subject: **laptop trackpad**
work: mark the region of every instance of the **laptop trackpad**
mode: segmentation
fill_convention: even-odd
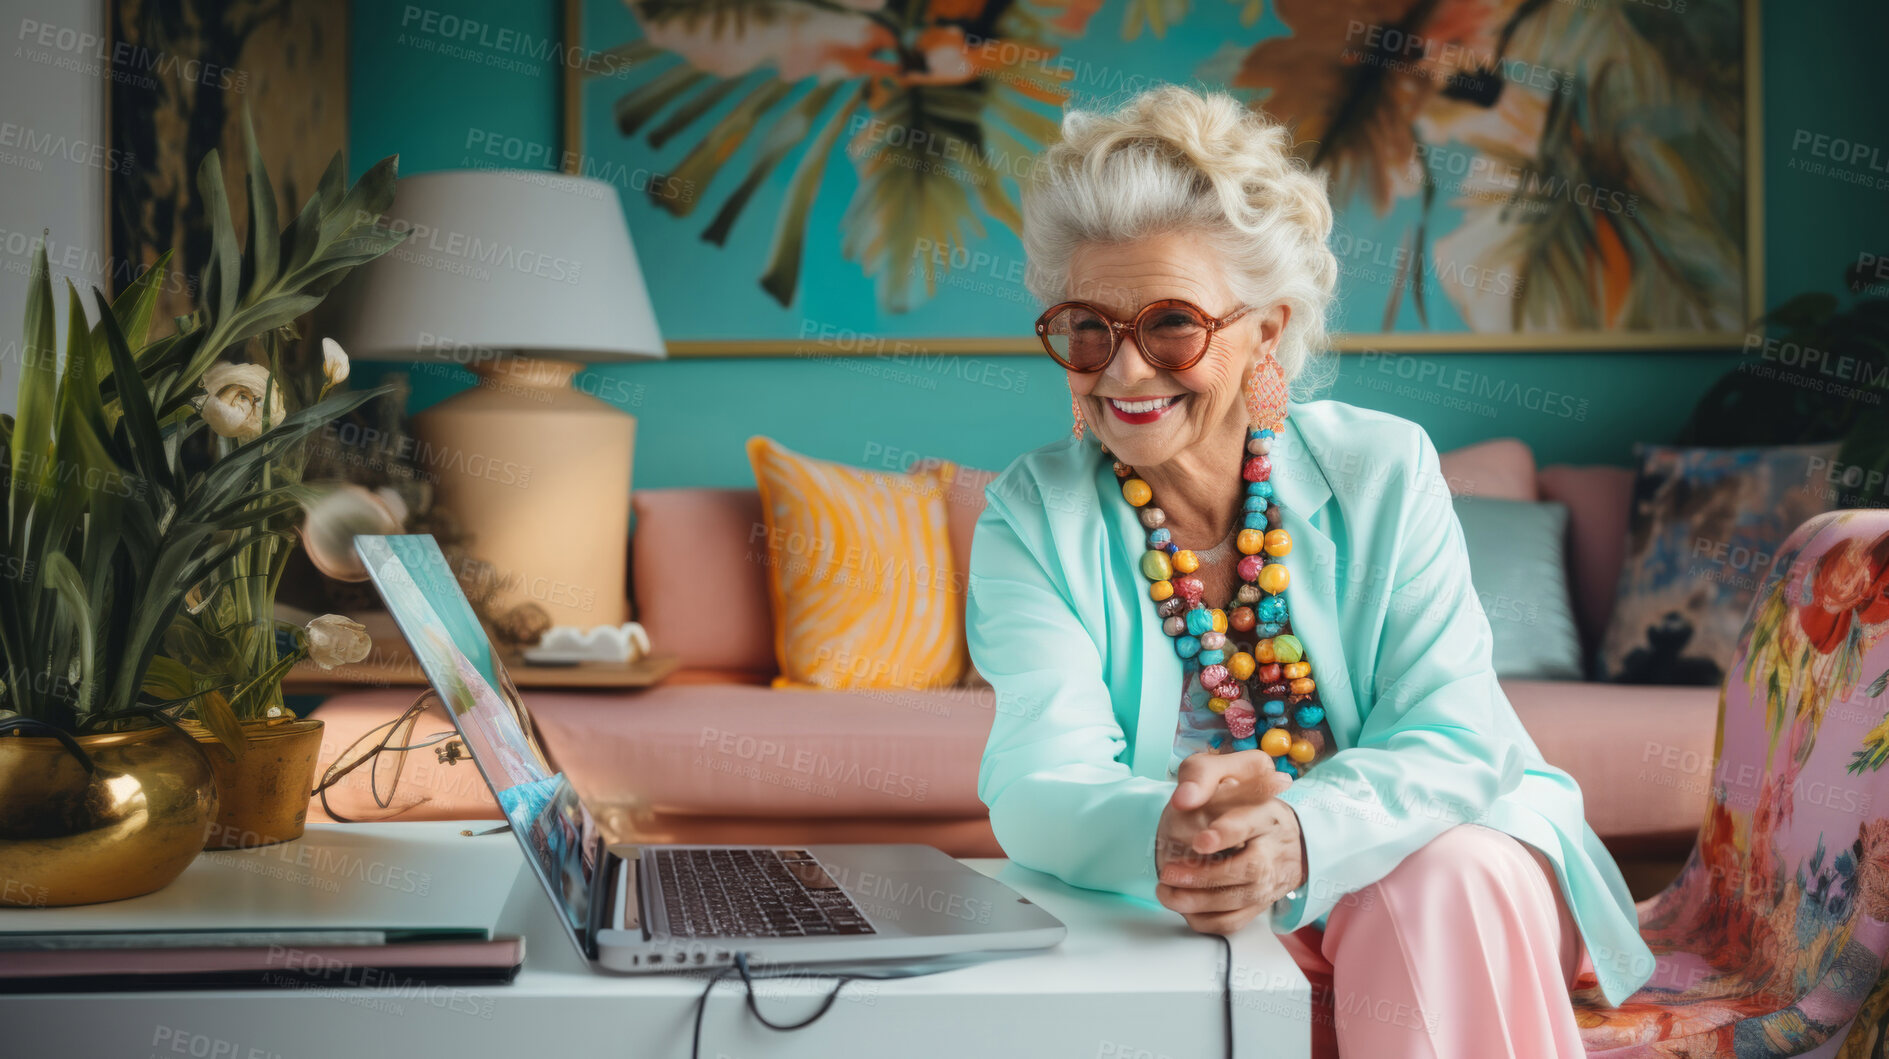
[[[812,856],[809,852],[802,850],[776,850],[777,854],[792,876],[802,885],[810,889],[840,889],[839,885]]]

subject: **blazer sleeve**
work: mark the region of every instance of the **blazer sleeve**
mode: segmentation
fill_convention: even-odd
[[[1000,845],[1011,860],[1080,887],[1114,892],[1154,902],[1153,844],[1159,818],[1175,784],[1133,774],[1122,758],[1128,743],[1115,714],[1098,643],[1101,632],[1085,628],[1071,602],[1041,559],[1031,552],[998,497],[993,497],[974,530],[967,608],[968,643],[973,663],[995,690],[994,721],[980,766],[978,790]]]
[[[1369,703],[1356,744],[1334,754],[1280,795],[1298,814],[1307,854],[1307,883],[1273,907],[1273,930],[1283,933],[1320,920],[1344,895],[1378,882],[1405,857],[1451,827],[1481,817],[1497,799],[1522,782],[1526,750],[1512,736],[1520,727],[1493,671],[1491,626],[1472,586],[1464,537],[1442,477],[1437,452],[1427,433],[1418,430],[1412,468],[1393,527],[1398,544],[1380,584],[1386,594],[1373,681],[1357,683],[1361,700]]]

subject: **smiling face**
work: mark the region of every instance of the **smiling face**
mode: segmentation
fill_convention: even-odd
[[[1194,366],[1179,372],[1155,367],[1143,357],[1134,336],[1127,333],[1108,368],[1099,373],[1068,372],[1070,386],[1091,429],[1117,458],[1143,471],[1163,465],[1196,446],[1217,444],[1245,429],[1247,415],[1242,390],[1248,371],[1276,347],[1289,312],[1284,306],[1255,310],[1214,334],[1208,350]],[[1084,244],[1070,257],[1067,298],[1090,302],[1118,321],[1130,321],[1144,305],[1163,299],[1185,299],[1214,317],[1226,317],[1241,306],[1209,241],[1193,233],[1168,233],[1119,244]]]

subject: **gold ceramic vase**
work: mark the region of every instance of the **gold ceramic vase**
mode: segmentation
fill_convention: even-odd
[[[228,850],[270,845],[302,837],[322,743],[323,721],[303,719],[272,723],[260,720],[241,722],[247,741],[242,753],[234,753],[194,724],[188,725],[203,746],[212,764],[219,796],[219,812],[202,848],[206,850]]]
[[[155,726],[137,731],[75,737],[96,766],[90,774],[58,739],[0,736],[0,905],[32,907],[75,905],[117,900],[152,892],[172,882],[199,853],[217,810],[218,798],[209,763],[197,743],[168,727]]]

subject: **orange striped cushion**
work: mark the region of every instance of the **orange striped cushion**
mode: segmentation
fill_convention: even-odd
[[[761,499],[766,533],[765,557],[781,684],[843,689],[934,688],[957,684],[966,664],[962,585],[950,546],[944,490],[957,468],[949,463],[914,474],[867,471],[794,453],[764,437],[753,437],[747,444]]]

